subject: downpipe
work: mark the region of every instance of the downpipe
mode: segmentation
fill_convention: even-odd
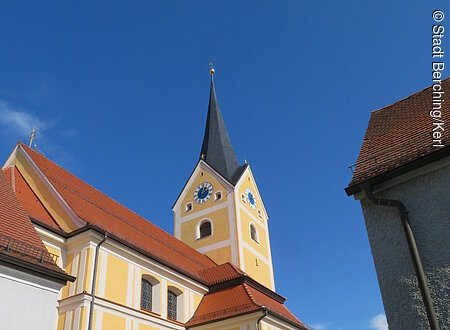
[[[264,305],[263,307],[262,305],[262,308],[264,312],[262,316],[257,319],[256,324],[257,330],[261,330],[262,329],[261,326],[261,320],[265,318],[267,315],[267,310]]]
[[[382,199],[376,198],[373,194],[371,184],[365,184],[361,187],[367,198],[371,203],[377,206],[391,207],[396,208],[399,212],[403,228],[408,245],[409,250],[415,271],[421,293],[422,299],[424,303],[429,323],[431,330],[440,330],[440,328],[435,311],[428,286],[426,277],[412,229],[410,223],[407,209],[403,203],[397,200],[389,199]]]
[[[93,318],[94,308],[96,293],[96,285],[97,273],[98,263],[99,251],[102,244],[106,241],[108,234],[109,233],[105,233],[103,239],[98,243],[96,247],[94,264],[93,275],[91,291],[92,298],[91,301],[89,315],[88,330],[92,330],[92,326]]]

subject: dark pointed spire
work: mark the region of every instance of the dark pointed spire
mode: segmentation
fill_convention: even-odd
[[[205,132],[200,157],[214,169],[230,182],[233,183],[236,174],[240,168],[234,151],[232,147],[228,133],[225,126],[216,95],[214,83],[214,68],[210,69],[211,78],[210,97]]]

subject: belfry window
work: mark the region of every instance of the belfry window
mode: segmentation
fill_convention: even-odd
[[[168,290],[167,305],[167,315],[168,319],[175,320],[177,320],[177,308],[178,298],[177,294],[170,290]]]
[[[144,279],[142,279],[141,284],[141,309],[147,310],[148,311],[152,311],[152,284],[148,281]]]
[[[250,235],[252,239],[253,240],[257,243],[259,243],[258,233],[256,228],[254,224],[250,224]]]
[[[209,236],[211,236],[212,232],[212,226],[210,221],[206,220],[201,223],[199,229],[199,238],[203,238]]]

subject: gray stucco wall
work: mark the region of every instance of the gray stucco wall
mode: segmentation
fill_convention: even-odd
[[[410,220],[427,277],[437,315],[442,329],[450,329],[450,166],[448,166],[415,178],[375,194],[379,198],[397,199],[404,203],[409,213]],[[364,198],[361,203],[385,310],[390,330],[416,330],[429,329],[428,323],[420,292],[399,215],[396,209],[384,207],[374,206]]]

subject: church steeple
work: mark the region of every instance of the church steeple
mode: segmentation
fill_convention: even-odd
[[[240,167],[230,141],[219,106],[214,84],[214,69],[210,69],[211,78],[210,97],[205,132],[199,160],[173,207],[175,228],[175,236],[182,241],[208,257],[218,264],[229,262],[238,267],[254,279],[271,290],[275,289],[268,223],[268,216],[249,164],[245,163]]]
[[[230,182],[232,182],[236,173],[240,167],[236,156],[230,141],[219,106],[214,84],[214,69],[211,68],[210,72],[211,76],[211,81],[209,105],[205,131],[200,157],[202,159],[218,172],[226,179]]]

